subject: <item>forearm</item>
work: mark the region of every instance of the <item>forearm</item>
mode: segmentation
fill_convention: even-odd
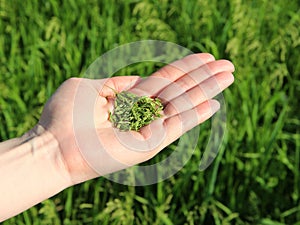
[[[19,213],[44,200],[52,196],[71,185],[71,182],[66,168],[60,153],[58,143],[51,133],[47,132],[43,132],[41,135],[37,136],[31,133],[26,135],[19,139],[15,139],[11,142],[2,143],[0,147],[0,178],[1,182],[0,189],[0,222]]]
[[[40,126],[35,126],[33,129],[27,132],[22,136],[17,138],[10,139],[3,142],[0,142],[0,155],[4,153],[5,152],[9,151],[14,148],[26,142],[44,132],[44,129]]]
[[[16,147],[22,143],[23,138],[21,137],[19,138],[14,138],[0,143],[0,154],[1,154],[10,150]]]

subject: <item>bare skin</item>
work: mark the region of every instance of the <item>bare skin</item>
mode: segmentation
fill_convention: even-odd
[[[123,76],[99,80],[94,80],[79,78],[72,78],[64,82],[50,99],[45,106],[39,122],[33,129],[21,137],[0,143],[0,176],[1,182],[0,191],[2,195],[0,203],[0,221],[7,219],[52,196],[64,189],[78,183],[132,166],[145,161],[153,157],[187,131],[208,119],[220,108],[218,101],[211,99],[228,87],[234,80],[233,76],[234,66],[228,60],[215,60],[213,55],[203,53],[188,56],[162,68],[146,79],[142,79],[137,76]],[[121,134],[126,138],[137,139],[139,144],[133,147],[137,148],[140,146],[150,148],[142,151],[134,150],[121,143],[116,134],[118,133],[109,120],[109,112],[113,106],[112,98],[115,94],[113,89],[119,92],[125,89],[134,93],[160,97],[164,103],[164,109],[162,118],[143,128],[138,132],[132,131]],[[80,139],[80,135],[87,135],[94,132],[104,150],[100,155],[102,157],[97,166],[84,155],[93,154],[93,148],[81,149],[84,144]],[[93,119],[82,116],[91,104],[93,108]],[[161,138],[156,143],[152,136]],[[86,140],[86,143],[93,143],[94,140]],[[104,88],[108,86],[112,88]]]

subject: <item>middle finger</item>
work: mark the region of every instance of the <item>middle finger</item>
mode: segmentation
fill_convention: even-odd
[[[234,71],[234,67],[232,63],[230,61],[224,60],[217,60],[219,61],[214,61],[204,65],[199,68],[188,73],[184,76],[180,78],[173,83],[169,85],[158,94],[158,97],[162,99],[164,102],[168,102],[177,97],[196,86],[201,84],[201,83],[219,73],[225,72],[226,71],[230,72],[230,73]]]
[[[234,79],[233,75],[228,71],[219,73],[212,77],[208,79],[179,96],[173,99],[168,103],[166,105],[164,110],[164,114],[168,117],[172,116],[190,109],[195,107],[200,104],[214,97],[221,92],[231,84],[233,83]]]

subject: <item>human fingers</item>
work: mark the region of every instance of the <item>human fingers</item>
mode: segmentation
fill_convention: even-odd
[[[160,97],[164,102],[168,102],[194,87],[199,85],[208,79],[212,77],[217,74],[219,74],[226,71],[230,73],[234,72],[234,66],[230,61],[226,60],[218,60],[206,64],[188,73],[181,77],[177,80],[169,85],[158,94],[159,99]]]
[[[215,59],[211,54],[207,53],[197,53],[199,54],[195,54],[189,55],[179,60],[173,62],[168,65],[165,66],[156,72],[152,74],[152,76],[166,78],[170,80],[170,81],[174,81],[176,80],[187,73],[196,69],[206,64],[215,60]]]
[[[125,142],[129,144],[131,149],[135,149],[137,151],[157,153],[165,147],[176,140],[183,134],[196,126],[210,118],[220,107],[219,101],[211,99],[200,104],[188,110],[169,116],[165,116],[162,118],[154,121],[149,125],[142,128],[139,132],[139,136],[138,140],[131,138],[129,133],[121,134],[123,136],[127,136],[122,138]]]
[[[181,135],[207,120],[219,110],[220,106],[219,102],[216,100],[213,99],[206,101],[188,110],[174,115],[169,117],[164,120],[164,127],[166,131],[166,137],[164,141],[163,145],[166,146],[174,141],[180,137]]]
[[[167,86],[181,77],[190,72],[206,64],[215,60],[211,54],[205,53],[201,53],[197,54],[189,55],[168,65],[165,66],[153,74],[149,77],[138,82],[131,90],[133,92],[140,95],[154,95]]]
[[[172,116],[190,109],[216,96],[233,83],[234,79],[232,73],[226,71],[219,73],[214,76],[207,79],[198,85],[192,88],[186,92],[177,97],[173,99],[165,105],[164,114],[167,116]]]
[[[82,79],[82,83],[83,83],[87,86],[93,87],[91,88],[95,90],[96,90],[99,95],[105,97],[114,97],[116,93],[129,89],[137,83],[141,78],[138,76],[116,76],[118,77],[114,77],[103,79]]]

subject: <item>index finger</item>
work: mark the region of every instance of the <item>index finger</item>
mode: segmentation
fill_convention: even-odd
[[[199,54],[195,54],[189,55],[179,60],[172,62],[172,63],[165,66],[156,72],[151,75],[157,77],[165,78],[171,81],[172,82],[178,79],[184,75],[210,62],[215,61],[215,60],[214,56],[208,53],[197,53]]]
[[[194,70],[210,62],[215,61],[215,57],[210,54],[206,53],[199,53],[195,54],[189,55],[179,60],[173,62],[167,65],[155,72],[149,77],[141,81],[132,88],[131,87],[131,91],[139,95],[153,95],[155,94],[173,82]]]

